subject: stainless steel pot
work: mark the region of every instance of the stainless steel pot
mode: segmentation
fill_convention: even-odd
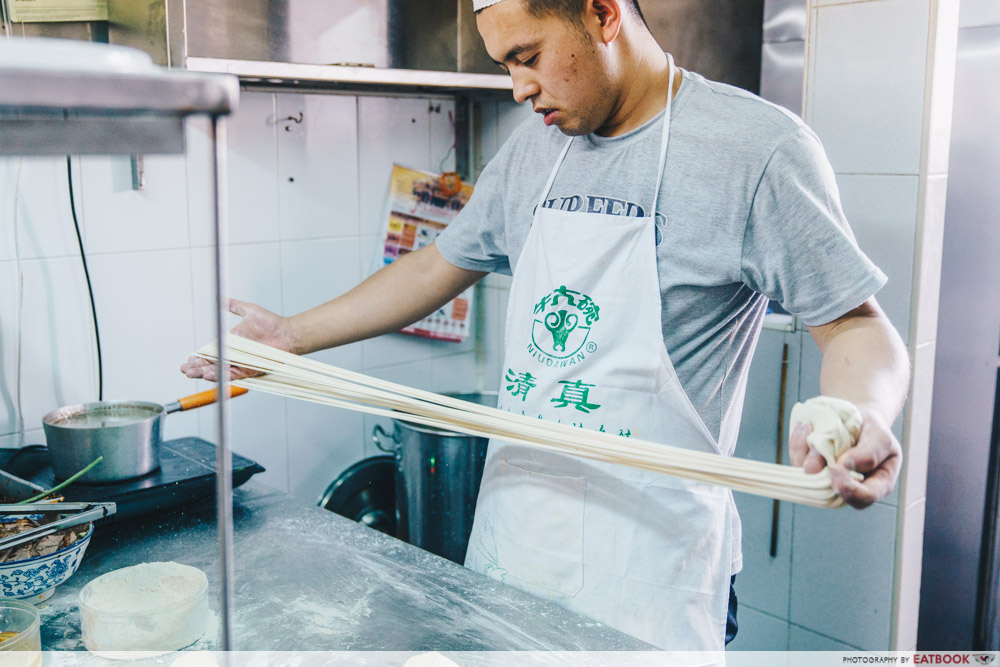
[[[52,466],[57,480],[66,479],[85,467],[100,455],[103,461],[78,481],[86,483],[112,482],[141,477],[159,468],[159,452],[163,422],[166,414],[201,407],[215,402],[217,393],[214,388],[165,405],[147,402],[124,401],[87,403],[62,407],[47,414],[42,421]],[[231,396],[241,395],[247,390],[233,387]]]
[[[458,563],[463,563],[470,535],[488,444],[488,439],[393,420],[394,431],[391,435],[377,425],[373,432],[373,440],[378,448],[395,455],[397,468],[396,485],[397,537],[426,550]],[[493,392],[450,394],[455,398],[493,407],[497,404],[498,394]]]

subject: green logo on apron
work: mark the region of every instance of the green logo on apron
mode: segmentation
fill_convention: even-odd
[[[541,298],[534,308],[535,319],[532,325],[530,352],[536,359],[549,366],[566,366],[582,361],[586,356],[585,352],[592,352],[597,348],[594,343],[587,344],[592,325],[599,320],[599,307],[590,297],[563,285]]]

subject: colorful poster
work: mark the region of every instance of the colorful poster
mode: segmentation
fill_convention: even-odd
[[[473,188],[460,182],[455,175],[443,175],[414,170],[394,165],[390,184],[388,222],[379,251],[378,266],[383,266],[408,253],[432,243],[470,198]],[[470,288],[433,314],[402,330],[401,333],[454,342],[463,342],[471,332],[473,288]]]

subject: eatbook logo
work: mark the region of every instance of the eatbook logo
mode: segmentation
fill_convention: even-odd
[[[596,350],[596,344],[588,341],[592,327],[599,319],[600,308],[590,297],[563,285],[542,297],[534,307],[534,318],[531,335],[532,341],[527,350],[538,360],[550,366],[563,366],[577,363]]]

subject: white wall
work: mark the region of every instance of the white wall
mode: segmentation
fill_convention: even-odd
[[[229,126],[230,294],[286,314],[301,311],[346,291],[370,273],[374,266],[392,162],[426,170],[454,169],[453,132],[448,115],[455,103],[448,99],[244,92]],[[208,145],[206,125],[196,121],[189,126],[186,156],[145,156],[146,191],[132,191],[128,157],[73,157],[76,203],[95,292],[104,356],[104,397],[166,402],[209,386],[183,377],[177,369],[192,350],[214,337]],[[97,399],[97,371],[89,304],[70,214],[65,158],[0,160],[0,448],[43,442],[41,416],[58,406]],[[263,482],[314,502],[329,482],[350,463],[377,452],[369,444],[372,423],[359,414],[252,393],[232,403],[233,450],[266,466]],[[315,355],[325,362],[434,391],[470,390],[496,384],[494,371],[477,362],[476,339],[458,344],[391,335]],[[485,103],[484,155],[489,157],[524,112],[509,102]],[[165,437],[199,436],[215,441],[212,407],[168,417]],[[496,313],[504,300],[503,280],[486,287],[486,339],[497,340]],[[23,422],[18,420],[17,350],[20,330],[20,391]],[[23,307],[18,318],[18,281],[23,280]],[[303,123],[281,121],[302,113]]]

